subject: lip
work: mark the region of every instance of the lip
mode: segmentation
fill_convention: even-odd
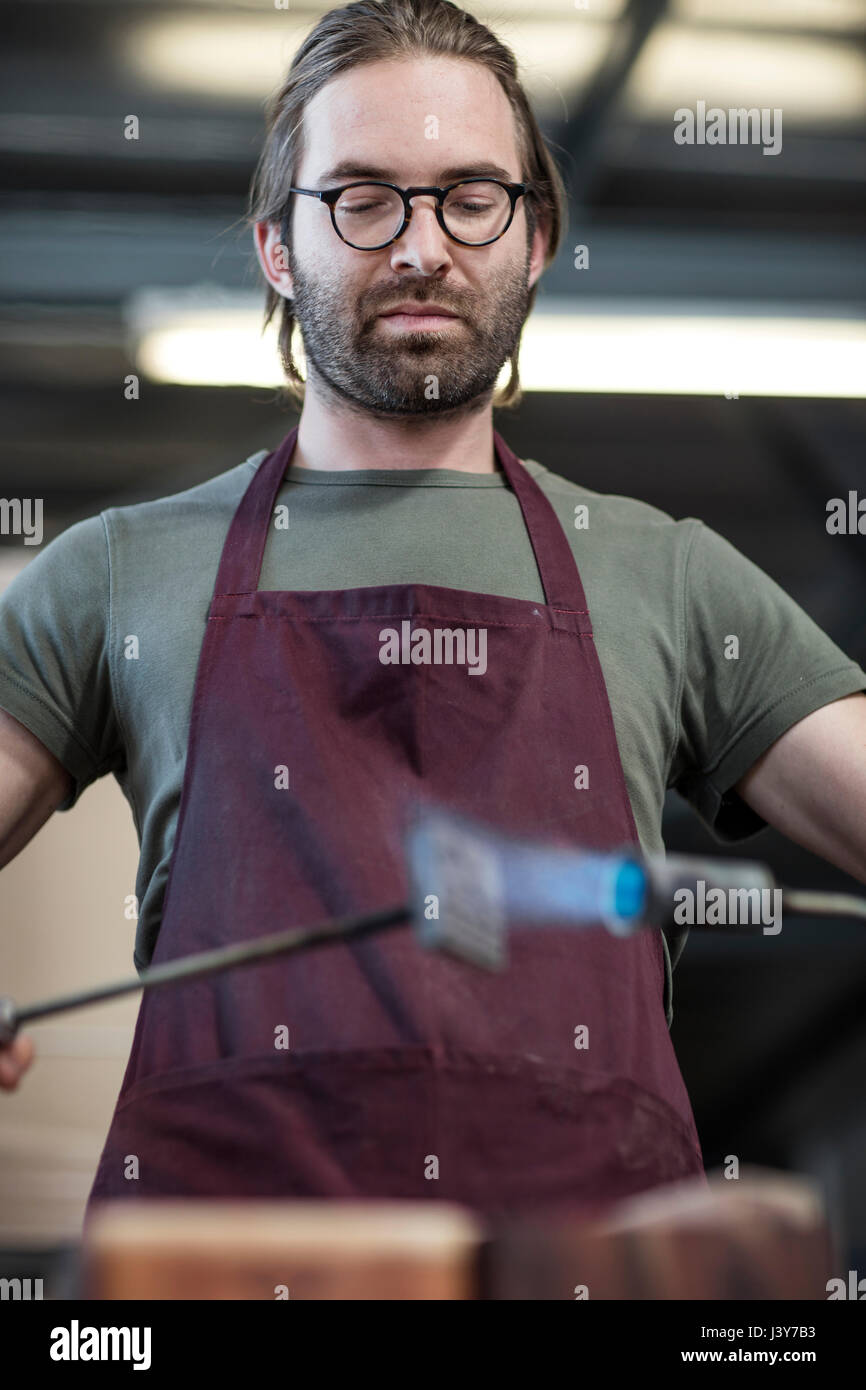
[[[434,317],[456,318],[460,316],[440,306],[433,304],[421,304],[417,302],[413,302],[394,306],[391,310],[385,311],[378,317],[389,317],[397,315],[423,318]]]

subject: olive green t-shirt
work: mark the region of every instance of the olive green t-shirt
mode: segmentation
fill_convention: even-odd
[[[765,825],[730,789],[770,744],[795,722],[832,700],[866,688],[866,675],[768,576],[699,519],[676,519],[638,500],[589,491],[529,460],[525,465],[549,498],[569,538],[584,584],[631,804],[643,850],[662,853],[661,823],[665,789],[676,786],[720,840],[739,840]],[[134,958],[139,970],[150,961],[158,932],[182,786],[196,668],[221,552],[232,518],[265,450],[203,484],[153,501],[108,509],[69,527],[34,556],[0,598],[0,705],[34,733],[72,774],[75,789],[59,809],[69,810],[90,782],[113,772],[131,807],[141,849],[135,890],[139,905]],[[321,590],[416,583],[543,601],[543,589],[519,505],[503,474],[432,470],[325,471],[291,468],[276,501],[288,507],[288,525],[269,529],[259,588]],[[672,971],[687,935],[682,931],[665,939],[665,1009],[671,1021]],[[128,659],[130,637],[137,637],[137,659]]]

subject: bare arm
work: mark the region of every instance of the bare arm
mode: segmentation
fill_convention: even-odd
[[[786,731],[762,756],[735,786],[735,790],[760,816],[791,839],[866,884],[866,694],[861,692],[835,701],[813,712]]]
[[[0,869],[9,863],[33,837],[71,790],[72,778],[63,766],[35,736],[7,712],[0,710]],[[0,1089],[13,1090],[35,1054],[32,1042],[27,1036],[19,1036],[9,1048],[0,1051]]]
[[[25,846],[70,792],[73,779],[63,766],[33,734],[4,710],[0,709],[0,868],[5,867]]]

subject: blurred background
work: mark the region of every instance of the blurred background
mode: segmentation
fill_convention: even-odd
[[[826,534],[827,501],[866,487],[866,254],[866,3],[862,0],[512,0],[469,6],[511,45],[570,192],[570,226],[523,338],[524,402],[496,420],[515,452],[596,490],[636,496],[672,514],[703,518],[779,582],[853,659],[866,666],[866,538]],[[1,495],[44,498],[44,545],[71,523],[109,507],[180,491],[275,446],[296,420],[276,399],[279,371],[273,338],[260,336],[262,293],[243,219],[247,189],[263,132],[263,104],[325,3],[156,3],[145,0],[28,0],[0,5],[0,231]],[[710,1168],[728,1156],[815,1175],[823,1185],[849,1267],[866,1271],[866,937],[861,926],[818,920],[787,923],[781,938],[691,937],[676,972],[674,1039]],[[56,815],[0,877],[0,982],[20,1002],[130,972],[134,923],[125,916],[138,850],[130,811],[112,778],[87,790],[72,816]],[[136,1010],[133,999],[34,1028],[41,1061],[17,1095],[3,1098],[0,1125],[0,1246],[59,1246],[74,1239],[124,1067]],[[770,862],[783,883],[854,890],[855,882],[770,831],[732,851],[719,846],[680,799],[670,794],[663,828],[669,851],[747,854]],[[768,155],[760,144],[676,144],[674,111],[698,104],[782,110],[782,150]],[[32,557],[33,549],[0,535],[0,586]],[[124,399],[127,374],[139,375],[140,399]]]

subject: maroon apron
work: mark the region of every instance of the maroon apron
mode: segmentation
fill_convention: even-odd
[[[598,926],[582,932],[520,924],[509,932],[509,967],[498,975],[426,950],[404,928],[153,991],[142,998],[131,1054],[87,1208],[107,1197],[442,1197],[493,1214],[563,1201],[599,1204],[704,1171],[692,1112],[666,1023],[661,932],[620,939]],[[290,927],[400,904],[408,898],[403,831],[418,802],[434,802],[512,834],[602,850],[639,845],[583,589],[566,533],[540,488],[497,433],[496,454],[523,512],[544,588],[545,604],[419,583],[324,591],[264,591],[257,588],[271,517],[298,436],[296,428],[257,468],[231,524],[222,555],[198,664],[179,817],[154,963]],[[382,634],[406,621],[417,629],[485,629],[488,667],[482,675],[458,664],[382,664]],[[575,788],[576,766],[589,768],[589,787]]]

